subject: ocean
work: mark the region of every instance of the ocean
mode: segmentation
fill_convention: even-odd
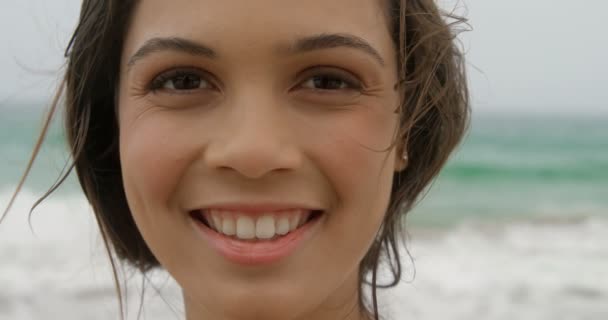
[[[495,114],[475,115],[467,137],[419,204],[407,217],[407,247],[413,259],[404,259],[405,272],[402,281],[396,288],[380,291],[380,303],[386,319],[484,319],[488,320],[511,319],[538,320],[573,319],[608,320],[608,116],[547,115]],[[0,228],[0,319],[117,319],[117,304],[109,267],[92,214],[73,176],[32,214],[31,228],[26,217],[32,204],[55,180],[68,159],[62,133],[57,120],[22,193]],[[0,208],[4,208],[24,168],[42,120],[40,108],[24,105],[3,106],[0,121]],[[179,290],[166,273],[158,272],[150,275],[141,319],[184,319]],[[141,277],[127,269],[128,319],[137,319]]]

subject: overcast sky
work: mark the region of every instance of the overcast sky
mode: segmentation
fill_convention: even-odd
[[[460,5],[466,5],[467,15],[474,30],[465,34],[462,39],[467,52],[473,107],[479,111],[503,111],[608,113],[608,28],[605,24],[608,19],[608,0],[499,0],[463,0]],[[77,19],[80,0],[25,0],[15,1],[1,0],[0,5],[0,108],[17,101],[44,100],[51,95],[62,60],[63,50]],[[453,6],[454,0],[440,0],[445,6]]]

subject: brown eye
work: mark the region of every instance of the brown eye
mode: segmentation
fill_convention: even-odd
[[[313,68],[314,72],[300,85],[307,89],[311,89],[317,91],[331,91],[352,90],[361,89],[361,83],[353,76],[341,70],[335,70],[335,68],[323,67],[318,68]]]
[[[201,78],[195,75],[180,75],[166,81],[163,85],[163,89],[182,90],[190,90],[199,88],[201,84]]]
[[[193,70],[173,70],[158,76],[153,81],[151,85],[151,90],[160,90],[158,89],[173,91],[188,91],[200,89],[207,89],[213,86],[199,74],[201,73]]]
[[[319,76],[315,76],[311,78],[304,83],[304,86],[312,89],[325,90],[336,90],[350,88],[351,86],[345,81],[337,77],[329,75],[321,75]]]

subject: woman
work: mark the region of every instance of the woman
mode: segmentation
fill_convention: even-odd
[[[454,43],[454,34],[432,0],[396,1],[342,0],[178,1],[84,1],[77,29],[68,48],[65,87],[67,135],[79,181],[94,211],[113,266],[112,255],[144,272],[164,267],[182,288],[187,319],[379,319],[376,300],[376,272],[382,258],[388,261],[397,284],[401,273],[398,245],[403,217],[438,172],[465,132],[469,111],[462,57]],[[371,285],[371,303],[362,294],[366,282]]]

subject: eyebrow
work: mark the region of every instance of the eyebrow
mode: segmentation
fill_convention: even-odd
[[[138,49],[136,53],[132,55],[128,61],[127,66],[131,67],[138,61],[153,53],[164,51],[176,51],[198,56],[203,56],[212,59],[216,59],[218,56],[216,52],[208,46],[186,39],[178,37],[156,37],[148,40]]]
[[[345,47],[359,50],[373,57],[381,66],[385,66],[385,61],[377,50],[362,38],[349,34],[322,34],[310,36],[298,39],[286,48],[287,53],[294,54],[326,49]],[[208,46],[188,39],[177,37],[157,37],[148,40],[129,58],[127,66],[131,67],[138,61],[153,53],[165,51],[173,51],[182,52],[193,55],[206,57],[210,59],[218,59],[218,54]]]
[[[349,34],[340,33],[338,34],[321,34],[307,37],[296,40],[289,50],[292,54],[332,48],[345,47],[360,50],[372,56],[379,64],[383,66],[385,65],[385,61],[377,50],[365,40],[359,37]]]

